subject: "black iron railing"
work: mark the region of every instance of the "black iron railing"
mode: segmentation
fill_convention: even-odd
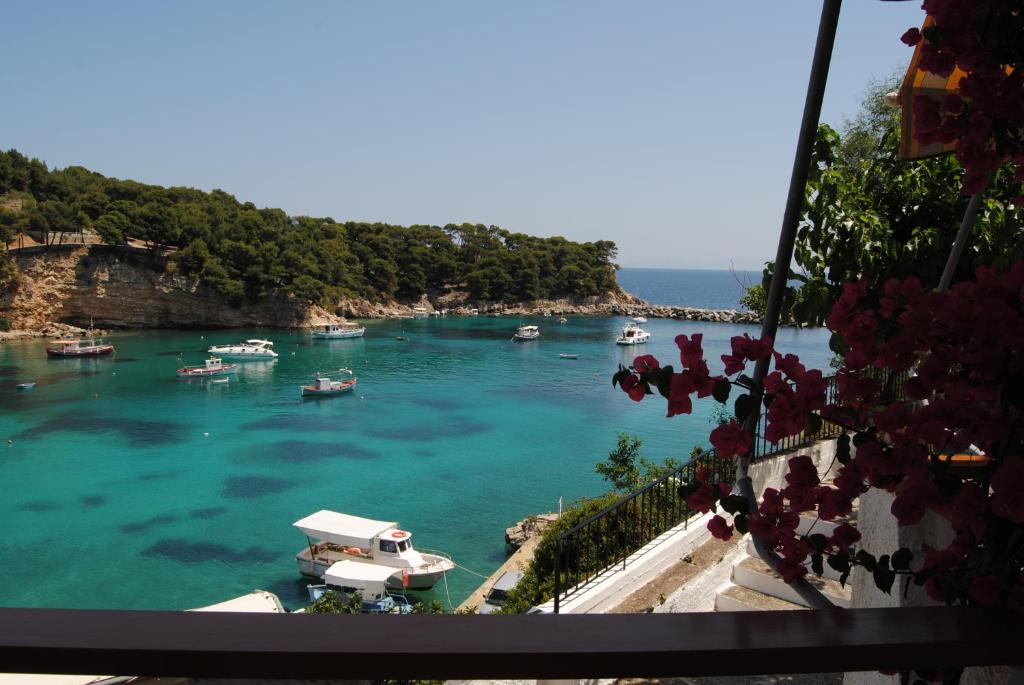
[[[735,467],[732,459],[719,460],[713,449],[699,455],[686,464],[623,498],[561,534],[555,541],[554,582],[554,611],[558,614],[563,594],[575,591],[604,572],[620,563],[625,567],[628,558],[665,532],[681,524],[686,528],[694,513],[687,504],[680,486],[693,482],[698,469],[706,469],[712,484],[733,482]],[[813,429],[772,443],[764,437],[765,413],[759,417],[752,459],[756,462],[808,446],[818,441],[836,438],[846,430],[838,424],[825,420]],[[860,373],[881,382],[880,402],[885,403],[901,397],[908,373],[893,374],[884,370],[866,369]],[[836,375],[827,379],[826,404],[834,404],[836,397]]]

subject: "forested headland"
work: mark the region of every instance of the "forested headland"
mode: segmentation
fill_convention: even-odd
[[[440,293],[450,289],[465,291],[470,299],[497,302],[522,302],[544,299],[587,297],[620,291],[615,278],[616,245],[611,241],[573,242],[561,237],[540,238],[480,224],[399,226],[380,223],[340,222],[328,217],[290,216],[281,209],[256,207],[221,190],[206,192],[186,187],[163,187],[107,177],[79,166],[50,170],[45,163],[12,150],[0,153],[0,250],[21,233],[45,236],[46,242],[62,242],[68,234],[95,233],[105,244],[141,243],[168,256],[168,269],[200,278],[235,304],[258,300],[272,293],[286,293],[331,307],[342,298],[363,298],[373,301],[414,300],[426,293]],[[14,275],[8,258],[0,254],[0,282]]]

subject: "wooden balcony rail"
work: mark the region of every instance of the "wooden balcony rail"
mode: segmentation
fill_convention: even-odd
[[[679,614],[466,616],[442,615],[296,615],[0,608],[0,670],[9,672],[96,673],[128,675],[255,678],[409,679],[643,677],[801,673],[1011,664],[1022,659],[1024,620],[1004,611],[961,607]]]

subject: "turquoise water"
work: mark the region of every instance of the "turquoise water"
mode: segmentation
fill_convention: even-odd
[[[730,336],[754,329],[744,326],[651,320],[652,341],[638,349],[613,345],[622,318],[572,318],[563,326],[551,318],[523,319],[541,326],[542,339],[521,345],[509,342],[518,320],[481,317],[369,322],[365,339],[313,343],[304,333],[241,331],[150,331],[115,335],[116,357],[86,360],[46,360],[42,340],[0,345],[0,436],[13,441],[0,447],[2,537],[0,543],[0,606],[188,609],[261,588],[275,591],[292,607],[305,595],[292,556],[306,541],[291,523],[321,508],[401,522],[419,547],[445,550],[466,567],[487,575],[504,560],[503,530],[520,518],[605,490],[593,467],[613,447],[619,430],[642,436],[647,458],[684,457],[694,443],[706,444],[712,401],[699,402],[695,415],[666,420],[663,400],[634,403],[610,386],[611,373],[642,350],[668,360],[679,357],[672,340],[678,332],[703,332],[709,355],[724,352]],[[227,384],[175,380],[179,352],[187,363],[200,363],[207,345],[267,335],[281,355],[276,363],[250,362]],[[360,382],[354,395],[300,401],[298,388],[319,370],[353,368]],[[820,365],[828,360],[824,330],[786,330],[781,345]],[[478,579],[462,570],[449,575],[450,598],[456,603],[478,585]],[[13,387],[24,380],[37,380],[37,389],[22,393]],[[579,360],[560,360],[561,352],[579,353]],[[443,586],[434,591],[445,602]]]

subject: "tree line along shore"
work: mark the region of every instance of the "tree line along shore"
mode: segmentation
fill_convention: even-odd
[[[206,192],[186,187],[163,187],[107,177],[79,166],[51,170],[41,161],[12,150],[0,153],[0,245],[16,245],[27,236],[46,245],[59,244],[69,236],[87,234],[108,245],[142,245],[167,257],[166,270],[197,278],[236,305],[259,300],[273,294],[291,295],[331,308],[337,300],[361,298],[377,302],[418,300],[423,294],[460,290],[470,299],[503,303],[595,297],[617,292],[614,241],[574,242],[561,237],[540,238],[480,224],[398,226],[383,223],[341,222],[328,217],[290,216],[280,209],[256,207],[221,190]],[[15,279],[17,270],[4,255],[0,269],[0,281]]]

